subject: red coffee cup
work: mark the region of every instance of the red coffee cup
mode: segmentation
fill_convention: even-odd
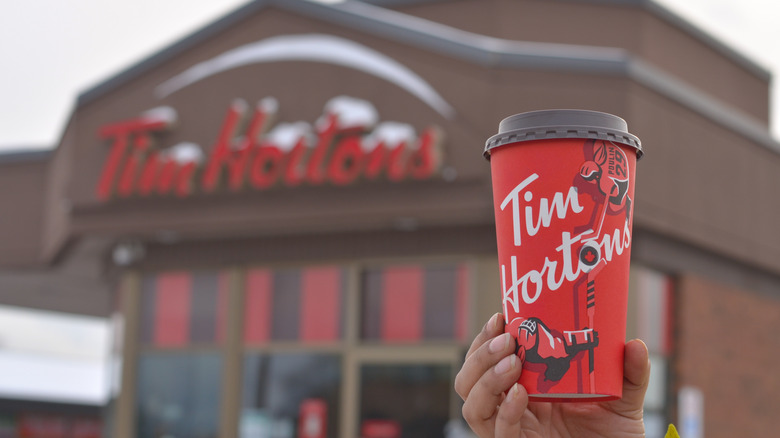
[[[614,115],[586,110],[546,110],[518,114],[504,119],[499,126],[499,133],[488,139],[484,153],[491,166],[501,286],[506,329],[516,340],[516,353],[524,360],[520,381],[533,401],[604,401],[622,397],[623,363],[636,160],[643,154],[639,138],[627,132],[627,122]]]

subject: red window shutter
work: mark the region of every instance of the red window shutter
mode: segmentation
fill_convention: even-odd
[[[189,324],[191,279],[189,274],[177,272],[159,274],[157,279],[156,298],[155,307],[156,311],[155,318],[154,344],[161,347],[174,347],[185,346],[189,340]]]
[[[341,270],[337,267],[313,267],[303,270],[301,289],[302,297],[300,321],[300,336],[302,341],[328,341],[340,339],[340,315],[342,285]]]
[[[423,331],[423,269],[419,266],[398,266],[385,269],[383,277],[381,328],[382,339],[386,341],[415,341],[421,339]]]
[[[246,295],[244,335],[245,342],[252,344],[264,343],[268,341],[270,337],[273,279],[272,272],[267,269],[253,269],[248,271],[246,281]]]

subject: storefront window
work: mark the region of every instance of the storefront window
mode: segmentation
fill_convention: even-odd
[[[632,289],[629,293],[629,322],[626,329],[629,338],[637,337],[645,341],[649,349],[651,362],[651,378],[644,405],[644,414],[645,426],[648,436],[661,436],[665,432],[668,421],[668,369],[672,351],[672,334],[674,282],[671,277],[663,273],[641,266],[634,266],[631,271]]]
[[[210,437],[219,435],[221,406],[226,397],[241,397],[240,410],[236,414],[239,438],[331,438],[347,433],[363,438],[442,437],[451,414],[454,356],[466,340],[470,281],[469,264],[441,262],[360,267],[336,265],[288,267],[252,267],[237,271],[236,281],[227,281],[226,271],[168,271],[140,277],[140,349],[137,379],[137,437]],[[223,366],[236,358],[225,356],[243,353],[242,376],[237,386],[222,387]],[[226,334],[238,328],[244,352],[223,343]],[[437,343],[436,350],[417,360],[418,343]],[[243,298],[243,306],[229,310],[240,315],[228,315],[228,298],[231,293]],[[392,344],[393,354],[389,358],[384,344]],[[228,327],[239,320],[243,326]],[[242,289],[228,290],[231,284]]]
[[[141,343],[160,348],[171,348],[218,343],[222,340],[224,333],[227,297],[227,274],[215,271],[202,272],[167,272],[145,276],[142,281],[141,300]]]
[[[449,418],[452,373],[450,365],[390,365],[369,364],[361,366],[360,407],[360,437],[365,438],[444,438],[444,431]]]
[[[300,269],[275,270],[262,268],[249,269],[246,276],[246,291],[244,338],[247,344],[256,345],[271,341],[334,342],[342,338],[344,319],[342,314],[345,283],[343,269],[336,266],[319,266]]]
[[[368,269],[363,272],[361,284],[362,310],[361,338],[367,340],[377,340],[385,342],[414,342],[424,340],[463,340],[466,332],[465,324],[468,311],[468,270],[465,264],[434,264],[430,265],[399,265]]]
[[[137,436],[143,438],[209,438],[218,436],[219,418],[221,395],[221,375],[222,361],[218,353],[182,353],[154,352],[142,354],[139,359],[137,397]]]
[[[243,397],[240,428],[240,438],[268,437],[279,438],[308,438],[339,437],[338,429],[340,398],[339,390],[341,382],[341,360],[338,355],[302,353],[256,354],[248,354],[244,363],[243,388]]]

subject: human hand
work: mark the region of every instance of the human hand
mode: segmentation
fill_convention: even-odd
[[[647,346],[640,340],[632,340],[625,345],[623,396],[620,400],[597,403],[558,403],[530,402],[525,387],[516,383],[522,371],[522,361],[514,352],[515,346],[509,334],[504,334],[504,324],[502,315],[496,314],[486,324],[471,344],[463,366],[455,379],[455,389],[464,401],[463,417],[480,438],[497,438],[636,437],[644,437],[643,413],[642,407],[649,380],[650,366]]]

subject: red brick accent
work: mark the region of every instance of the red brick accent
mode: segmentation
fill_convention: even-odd
[[[677,386],[690,385],[698,387],[704,393],[704,434],[709,438],[724,438],[774,435],[780,428],[780,416],[777,411],[780,404],[780,313],[780,295],[774,297],[739,289],[692,276],[680,278],[679,288],[677,328]]]

